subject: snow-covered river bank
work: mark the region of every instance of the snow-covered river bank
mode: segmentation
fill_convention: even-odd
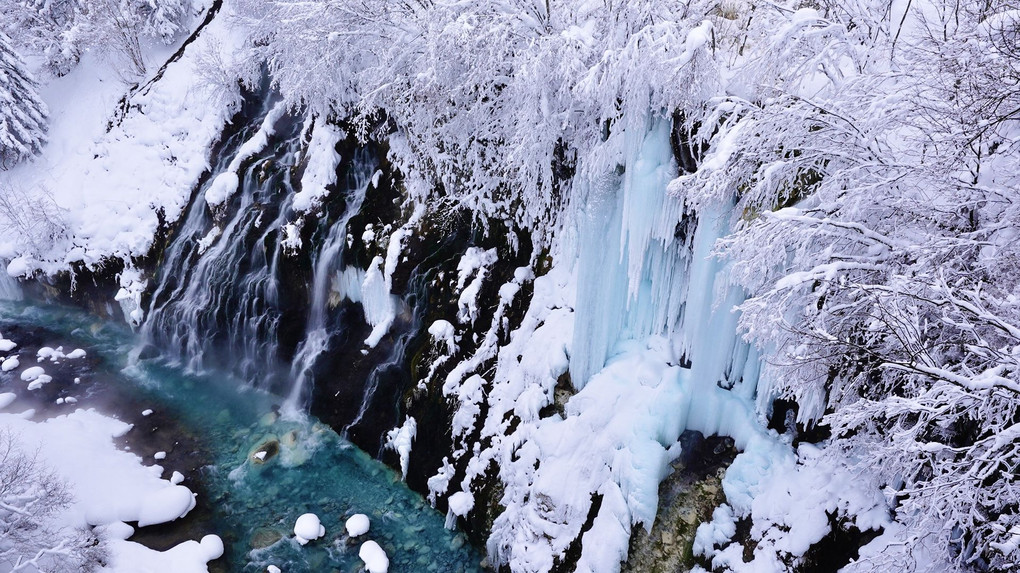
[[[399,474],[343,440],[333,430],[311,418],[289,420],[277,415],[281,398],[251,389],[226,376],[190,374],[156,359],[139,357],[135,337],[129,330],[74,310],[6,303],[0,305],[0,332],[15,345],[5,352],[4,371],[0,378],[0,428],[9,428],[33,448],[39,444],[42,460],[67,481],[76,500],[60,517],[64,526],[107,524],[99,530],[110,542],[110,567],[119,571],[201,570],[217,548],[214,537],[178,546],[162,556],[123,540],[135,526],[134,539],[161,550],[182,541],[215,534],[224,543],[224,557],[208,564],[211,570],[264,572],[271,564],[287,572],[347,570],[363,565],[358,551],[366,541],[375,541],[389,557],[389,571],[477,571],[483,556],[467,543],[464,534],[444,529],[443,517],[401,482]],[[300,545],[292,532],[296,519],[306,512],[320,517],[326,535],[306,545]],[[354,514],[367,514],[371,524],[368,533],[351,538],[344,529],[344,522]],[[166,492],[182,494],[181,504],[157,504],[159,516],[142,515]],[[194,509],[187,509],[186,488],[196,493]]]

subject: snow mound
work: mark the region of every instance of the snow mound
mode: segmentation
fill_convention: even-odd
[[[437,343],[441,342],[445,343],[447,349],[447,353],[452,355],[456,352],[455,331],[454,326],[448,321],[440,319],[435,321],[429,328],[428,332]]]
[[[139,527],[169,522],[184,516],[196,506],[195,495],[188,488],[178,485],[172,485],[148,495],[141,504],[138,513],[138,523]]]
[[[325,535],[325,529],[317,515],[311,513],[307,513],[300,516],[296,521],[294,528],[294,533],[297,540],[302,546],[309,542]]]
[[[113,556],[111,571],[158,573],[174,573],[208,571],[207,563],[222,556],[224,547],[221,539],[215,535],[206,535],[200,541],[188,540],[164,552],[154,551],[134,542],[124,541],[114,541],[110,544]]]
[[[345,529],[350,537],[356,537],[364,534],[368,532],[370,528],[370,521],[367,515],[363,514],[355,514],[348,519],[345,524]]]
[[[450,510],[459,516],[466,516],[474,506],[474,496],[468,492],[461,491],[450,496],[449,501]]]
[[[15,356],[7,358],[0,364],[0,369],[4,372],[8,372],[17,368],[20,366],[20,360]]]
[[[389,565],[389,560],[384,550],[374,541],[367,541],[359,548],[359,557],[365,562],[366,570],[370,573],[387,573]]]
[[[110,552],[109,571],[145,571],[155,573],[175,573],[206,570],[206,562],[222,555],[222,543],[214,536],[208,536],[201,541],[187,541],[162,553],[126,540],[134,530],[124,522],[138,521],[139,527],[163,522],[184,516],[195,504],[195,496],[188,488],[172,484],[159,478],[161,468],[143,465],[140,456],[118,449],[113,441],[131,429],[131,425],[90,410],[79,410],[40,422],[31,421],[18,414],[0,413],[0,426],[18,435],[26,449],[37,450],[39,458],[67,483],[76,502],[52,519],[61,526],[80,527],[93,525],[105,534]]]
[[[66,354],[63,351],[63,347],[52,348],[50,347],[42,347],[37,352],[37,361],[41,362],[45,360],[50,360],[51,362],[56,363],[60,360],[65,359],[79,359],[86,356],[86,352],[82,349],[78,348]]]
[[[24,370],[20,375],[20,379],[27,382],[31,382],[37,379],[41,376],[45,375],[45,371],[44,368],[37,366],[33,367],[30,367]]]
[[[40,388],[44,385],[52,381],[52,377],[46,374],[44,368],[36,366],[25,369],[20,376],[21,380],[28,382],[28,390],[36,390]]]

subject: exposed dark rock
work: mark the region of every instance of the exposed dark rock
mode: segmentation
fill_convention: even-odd
[[[639,525],[632,531],[628,562],[622,568],[623,572],[671,573],[690,570],[697,563],[692,552],[694,538],[698,525],[711,519],[713,510],[725,501],[721,483],[727,468],[737,454],[731,439],[713,436],[706,438],[698,432],[686,431],[681,437],[681,455],[672,465],[674,471],[659,485],[659,506],[654,523],[649,530]]]

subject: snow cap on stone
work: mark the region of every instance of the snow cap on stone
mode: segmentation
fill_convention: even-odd
[[[302,546],[309,542],[325,535],[325,530],[318,517],[312,513],[307,513],[300,516],[297,520],[294,527],[294,533],[297,540]]]

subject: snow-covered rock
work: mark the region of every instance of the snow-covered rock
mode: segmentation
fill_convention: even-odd
[[[46,374],[44,368],[37,366],[26,368],[26,369],[22,371],[20,375],[20,379],[24,381],[29,382],[33,381],[39,378],[41,376]]]
[[[366,514],[356,514],[347,519],[345,526],[347,533],[350,537],[356,537],[364,534],[368,532],[370,528],[370,520]]]
[[[38,366],[26,368],[20,375],[21,380],[29,382],[28,387],[29,390],[36,390],[40,388],[44,385],[52,381],[52,377],[46,374],[44,369]]]
[[[448,321],[440,319],[435,321],[428,329],[429,333],[437,343],[441,342],[445,344],[447,353],[452,354],[456,352],[455,330],[453,325]]]
[[[20,366],[20,362],[17,356],[13,356],[5,359],[0,364],[0,369],[4,372],[8,372],[17,368]]]
[[[63,359],[78,359],[86,356],[86,352],[82,349],[78,348],[70,352],[65,354],[62,347],[53,348],[49,347],[42,347],[37,352],[37,361],[49,360],[55,363]]]
[[[294,532],[296,540],[302,545],[325,535],[325,529],[317,515],[311,513],[307,513],[302,515],[295,521]]]
[[[366,570],[370,573],[387,573],[389,565],[389,560],[384,550],[374,541],[369,540],[362,544],[359,550],[359,556],[365,563]]]
[[[456,517],[465,517],[473,509],[475,502],[474,496],[470,493],[465,491],[460,491],[451,495],[448,499],[448,512],[446,520],[446,527],[450,529],[455,528],[456,522]]]

